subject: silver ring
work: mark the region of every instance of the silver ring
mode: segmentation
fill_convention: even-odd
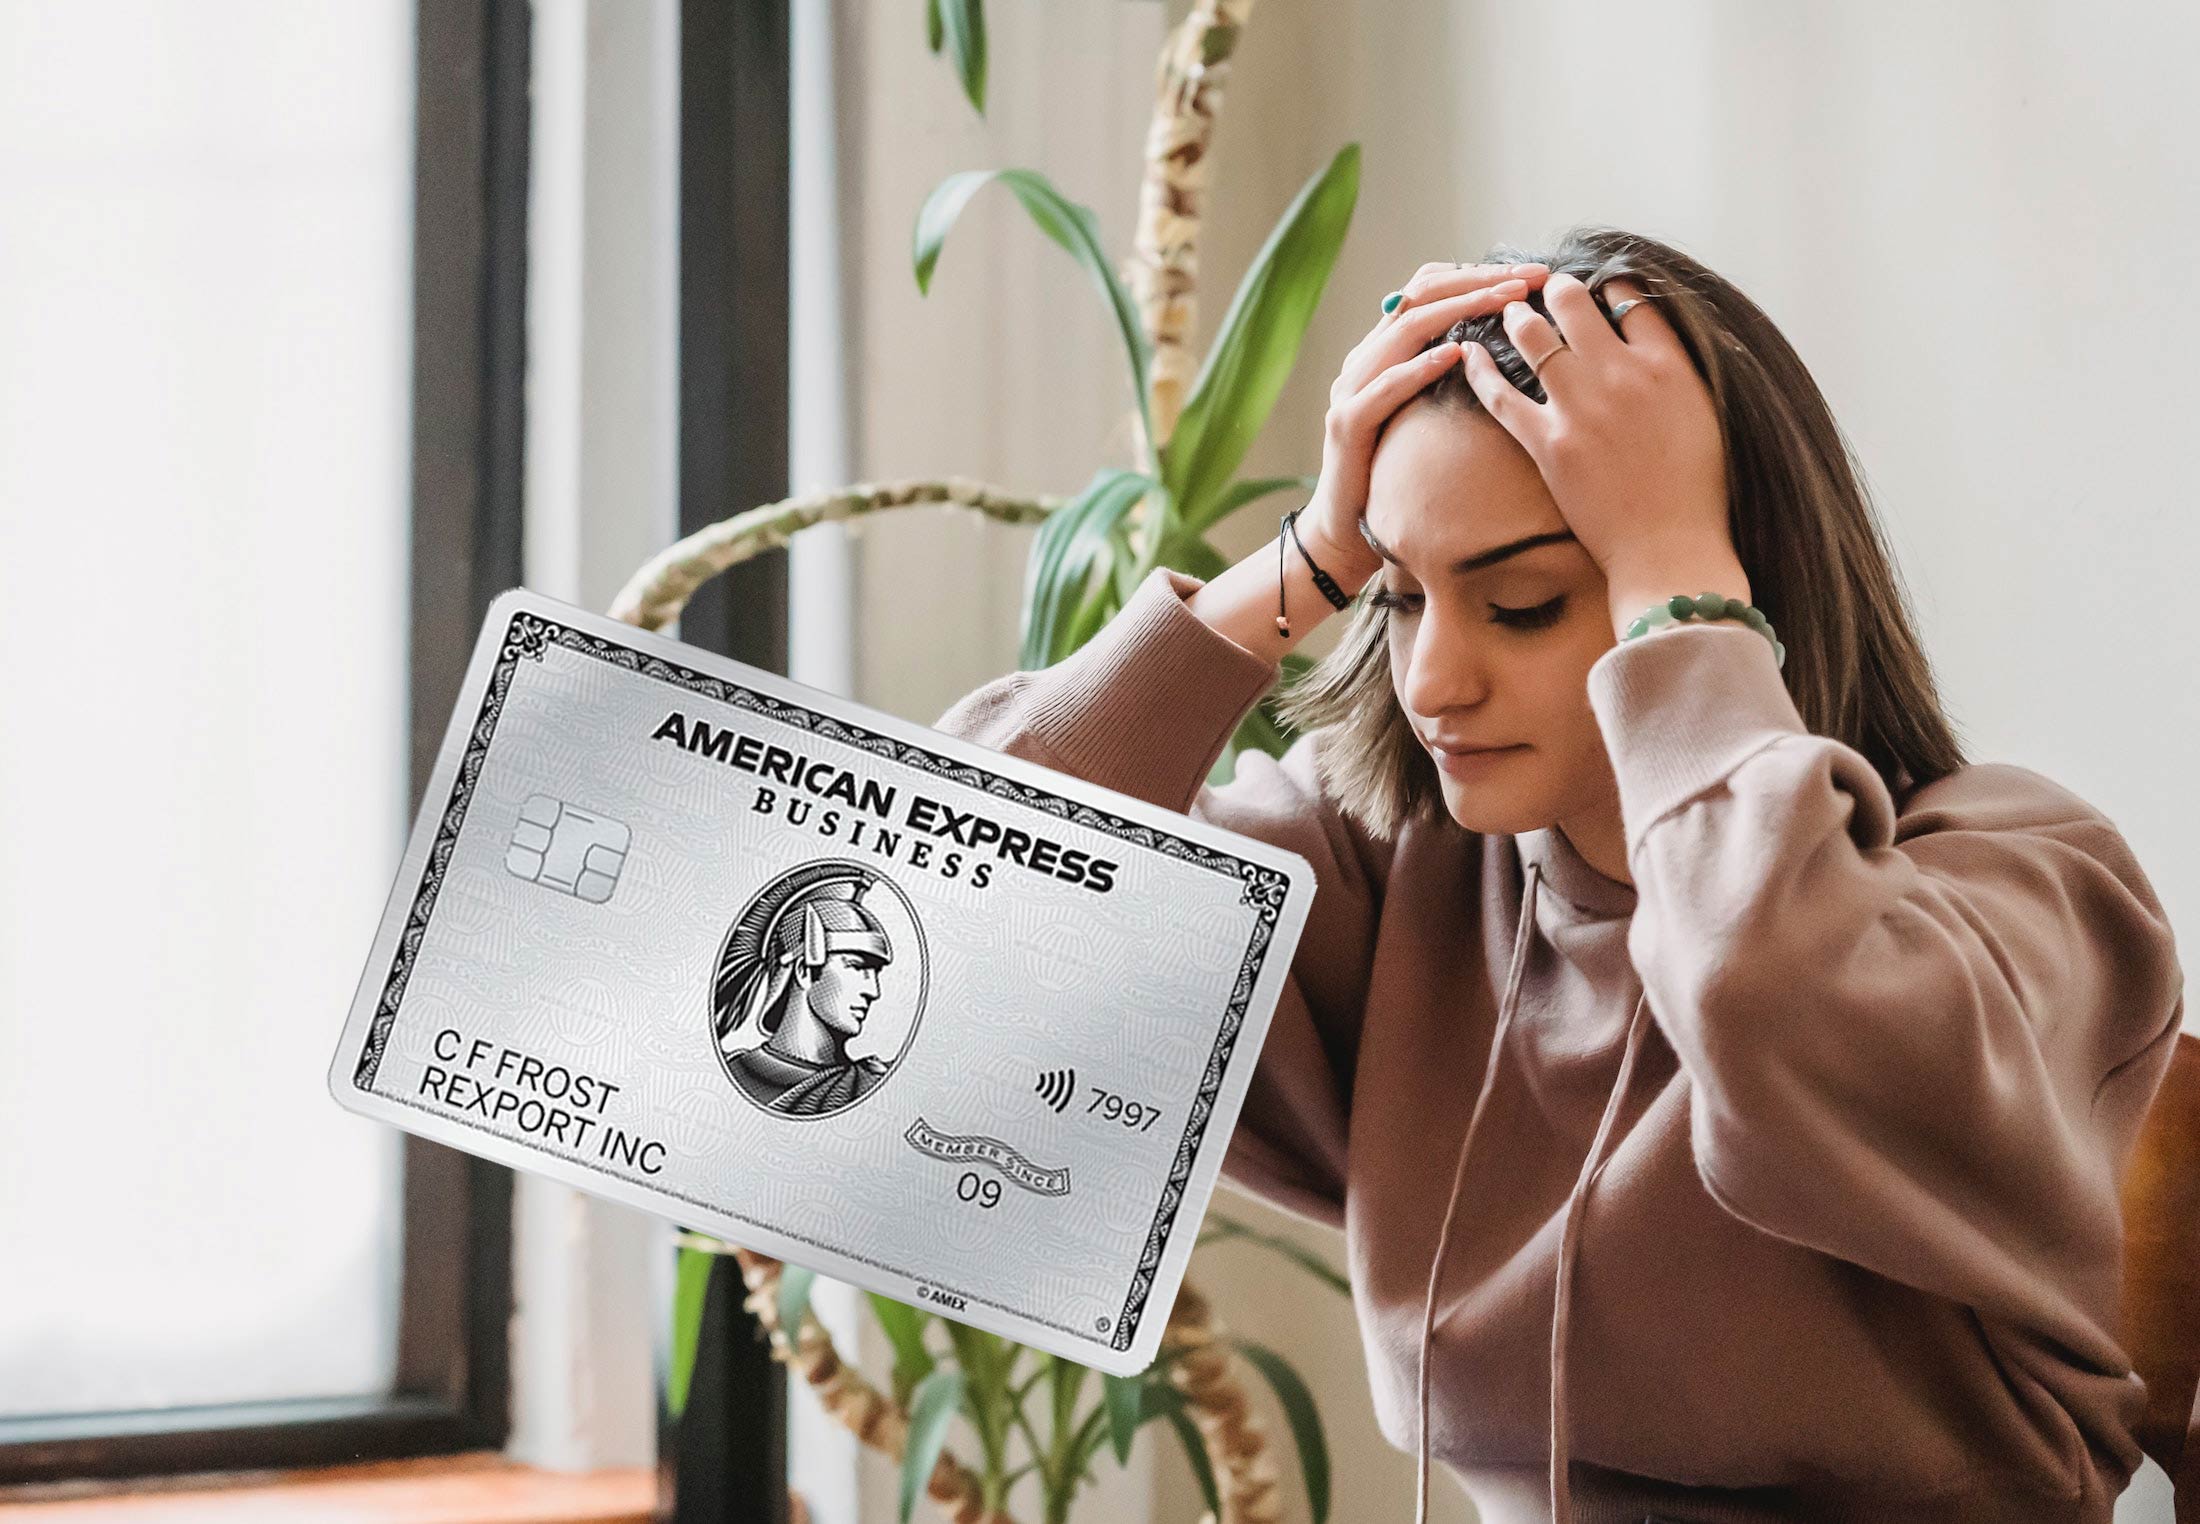
[[[1540,378],[1540,371],[1557,353],[1570,349],[1570,345],[1561,338],[1557,344],[1538,361],[1530,362],[1529,367],[1532,374]]]
[[[1613,306],[1610,310],[1610,319],[1615,327],[1620,323],[1624,316],[1632,307],[1642,304],[1645,298],[1629,298]]]

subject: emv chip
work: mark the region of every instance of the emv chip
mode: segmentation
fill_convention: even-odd
[[[608,900],[616,886],[631,836],[627,825],[538,792],[530,796],[522,807],[505,859],[509,873],[598,904]]]

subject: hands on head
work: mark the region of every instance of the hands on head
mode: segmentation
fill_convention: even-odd
[[[1483,408],[1533,459],[1567,524],[1609,578],[1663,562],[1732,554],[1727,512],[1724,446],[1713,397],[1670,323],[1634,282],[1616,277],[1595,291],[1571,273],[1550,274],[1543,264],[1425,264],[1385,304],[1382,316],[1345,360],[1330,392],[1320,482],[1299,526],[1328,546],[1339,582],[1356,590],[1382,565],[1359,531],[1376,439],[1391,414],[1458,363]],[[1547,399],[1539,403],[1511,383],[1481,344],[1433,343],[1460,320],[1498,311],[1507,337],[1534,371]],[[1526,296],[1539,286],[1547,316],[1531,307]],[[1598,303],[1599,294],[1622,310],[1618,322]]]

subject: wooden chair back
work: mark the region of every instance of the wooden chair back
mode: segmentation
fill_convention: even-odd
[[[2184,1031],[2175,1042],[2171,1066],[2142,1127],[2122,1189],[2126,1237],[2121,1308],[2121,1342],[2147,1387],[2148,1399],[2136,1437],[2144,1450],[2174,1481],[2176,1524],[2200,1524],[2200,1342],[2200,1035]]]

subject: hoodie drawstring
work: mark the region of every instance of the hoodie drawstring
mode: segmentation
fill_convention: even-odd
[[[1528,937],[1533,927],[1541,864],[1529,863],[1520,918],[1483,1081],[1460,1147],[1451,1189],[1430,1270],[1419,1351],[1417,1438],[1418,1443],[1416,1524],[1426,1524],[1429,1451],[1427,1432],[1429,1380],[1428,1361],[1436,1290],[1471,1142],[1492,1090],[1504,1038],[1516,1006]]]
[[[1570,1275],[1578,1243],[1579,1207],[1606,1162],[1600,1157],[1627,1089],[1646,1027],[1643,1018],[1648,994],[1645,990],[1631,1016],[1622,1063],[1583,1169],[1570,1198],[1562,1228],[1552,1330],[1550,1484],[1551,1515],[1556,1524],[1570,1524],[1571,1514],[1567,1472],[1569,1445],[1565,1399],[1565,1357],[1569,1312]]]
[[[1552,1328],[1549,1484],[1553,1524],[1571,1524],[1567,1473],[1568,1441],[1564,1372],[1571,1267],[1578,1242],[1578,1208],[1604,1165],[1601,1156],[1629,1083],[1645,1031],[1646,990],[1631,1015],[1621,1066],[1581,1172],[1570,1195],[1562,1226]],[[1482,1085],[1463,1138],[1429,1276],[1419,1354],[1417,1437],[1417,1500],[1415,1524],[1426,1524],[1429,1459],[1427,1428],[1429,1398],[1428,1356],[1433,1326],[1434,1301],[1471,1142],[1492,1089],[1503,1042],[1517,1004],[1528,937],[1535,924],[1535,909],[1542,875],[1540,862],[1529,862],[1520,920]]]

